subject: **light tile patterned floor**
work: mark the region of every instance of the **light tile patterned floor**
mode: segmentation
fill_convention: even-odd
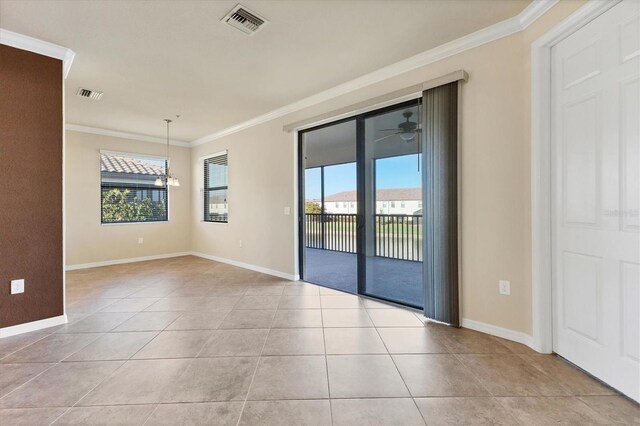
[[[305,283],[296,283],[194,257],[179,258],[69,272],[67,276],[68,325],[0,340],[0,424],[147,424],[311,425],[538,424],[640,424],[640,407],[555,356],[540,355],[524,346],[465,329],[456,329],[423,321],[418,313]]]

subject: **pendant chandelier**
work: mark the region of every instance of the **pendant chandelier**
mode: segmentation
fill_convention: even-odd
[[[155,186],[165,186],[165,184],[168,186],[174,186],[179,187],[180,185],[179,179],[170,172],[169,163],[170,165],[169,150],[169,127],[172,120],[170,119],[163,119],[166,123],[167,131],[167,151],[166,170],[165,179],[164,183],[161,176],[157,177],[154,183]]]

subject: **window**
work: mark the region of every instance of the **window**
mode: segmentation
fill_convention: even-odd
[[[422,202],[420,202],[422,201],[418,202],[418,208],[422,208]]]
[[[226,151],[223,153],[204,159],[204,221],[209,222],[215,222],[228,223],[228,204],[227,200],[228,194],[228,156]]]
[[[384,209],[385,208],[387,207],[387,203],[385,202],[382,203]]]
[[[390,202],[390,207],[393,208],[395,208],[395,202],[393,201]]]
[[[347,208],[347,202],[343,202],[343,208]]]
[[[354,202],[350,202],[350,208],[354,208]]]
[[[120,153],[101,151],[101,223],[105,224],[112,223],[157,222],[168,220],[168,194],[166,186],[159,187],[154,184],[157,177],[163,177],[166,173],[167,159],[160,157],[153,157],[136,154]]]
[[[405,208],[405,202],[401,202],[400,205],[401,208]]]
[[[336,208],[339,208],[339,202],[336,202],[335,205]]]

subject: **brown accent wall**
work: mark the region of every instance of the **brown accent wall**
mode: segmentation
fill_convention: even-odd
[[[61,315],[63,314],[63,228],[62,208],[63,94],[62,61],[0,44],[0,328]],[[25,278],[25,293],[16,295],[10,295],[10,280]]]

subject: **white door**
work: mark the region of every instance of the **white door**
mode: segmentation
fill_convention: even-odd
[[[554,328],[554,351],[635,400],[640,401],[640,202],[640,0],[625,0],[566,38],[552,49],[552,212]]]

